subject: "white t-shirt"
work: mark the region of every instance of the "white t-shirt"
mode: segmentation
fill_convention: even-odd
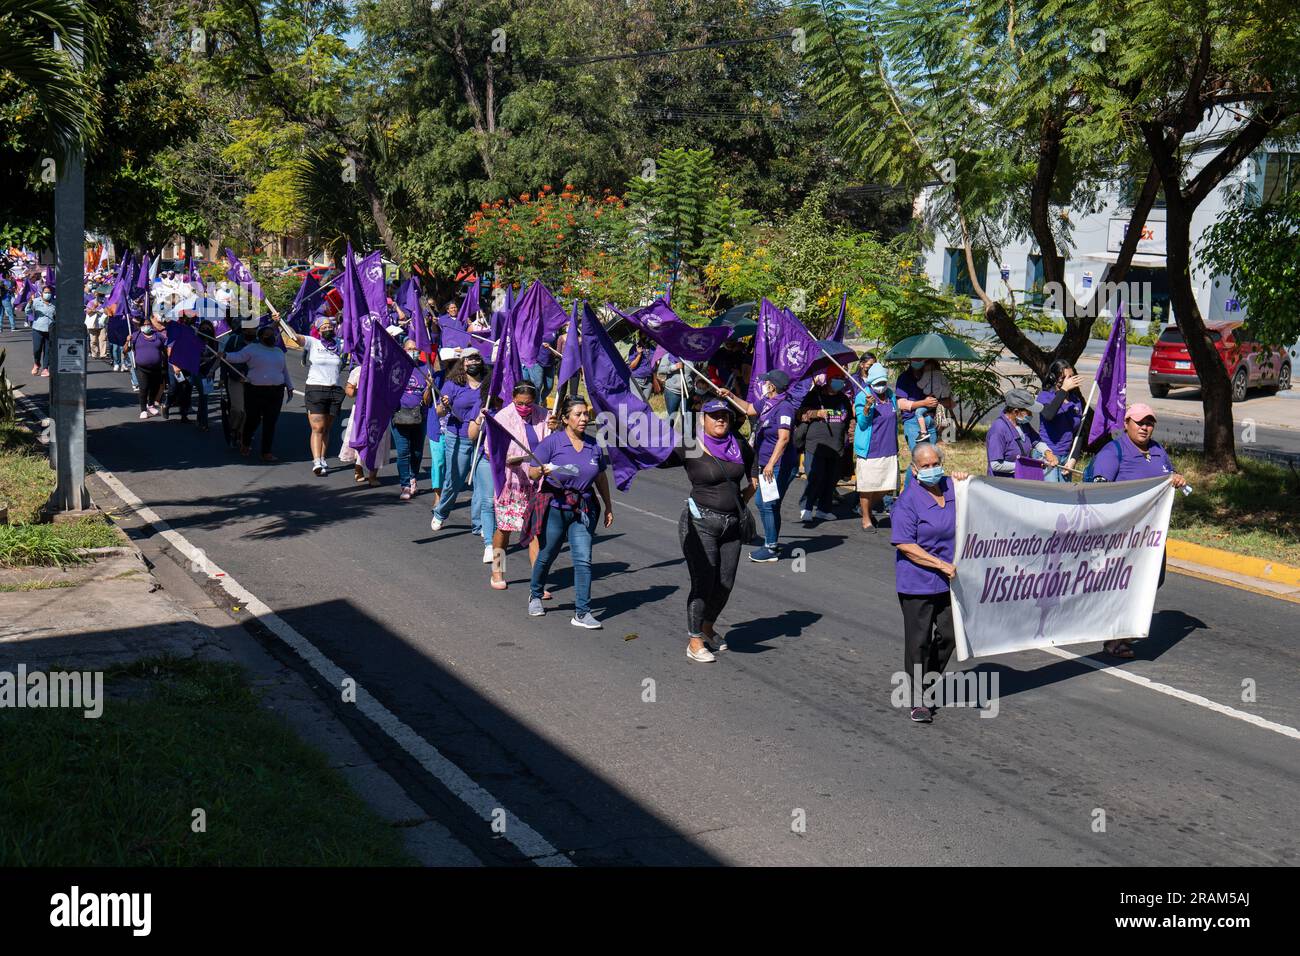
[[[307,342],[308,373],[306,379],[306,386],[340,386],[343,382],[344,361],[341,348],[336,352],[331,351],[322,341],[308,335]]]

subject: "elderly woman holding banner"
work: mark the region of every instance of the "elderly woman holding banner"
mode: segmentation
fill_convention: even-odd
[[[926,724],[933,720],[933,710],[922,702],[923,684],[944,670],[955,646],[951,601],[950,582],[955,573],[956,508],[953,483],[970,477],[961,471],[945,476],[942,451],[935,445],[920,441],[912,453],[910,480],[895,503],[891,516],[891,541],[895,548],[896,587],[904,621],[905,669],[912,693],[911,721]]]
[[[537,387],[525,380],[516,384],[512,393],[512,402],[498,410],[493,419],[512,435],[504,464],[504,484],[497,492],[495,499],[496,528],[492,540],[494,556],[490,585],[493,589],[504,590],[508,586],[504,576],[504,554],[509,545],[511,534],[521,532],[525,518],[537,493],[538,483],[529,477],[527,468],[532,452],[552,430],[546,407],[537,402]],[[539,541],[535,537],[528,542],[530,567],[536,562]],[[541,598],[548,601],[552,594],[545,590]]]

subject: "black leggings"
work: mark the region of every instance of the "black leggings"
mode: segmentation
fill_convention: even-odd
[[[692,637],[702,637],[704,624],[713,624],[724,608],[733,588],[742,545],[739,517],[705,511],[702,518],[693,518],[688,508],[683,510],[678,523],[679,539],[690,577],[690,588],[687,599],[688,634]]]
[[[136,371],[140,387],[139,394],[139,403],[140,411],[146,411],[148,406],[154,403],[160,391],[166,383],[166,373],[164,365],[156,366],[137,366]]]
[[[285,385],[258,386],[245,383],[244,388],[246,416],[243,433],[243,447],[251,447],[251,437],[261,424],[261,454],[270,454],[276,426],[285,394]]]
[[[925,681],[943,672],[955,647],[955,642],[950,591],[935,594],[898,594],[904,623],[905,651],[905,670],[912,688],[913,706],[920,706]],[[922,683],[916,682],[919,673]]]

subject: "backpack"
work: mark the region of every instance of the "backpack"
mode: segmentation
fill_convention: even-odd
[[[1084,475],[1084,482],[1089,483],[1096,481],[1094,468],[1098,456],[1094,455],[1092,459],[1086,467]],[[1122,464],[1123,458],[1123,443],[1118,440],[1118,438],[1112,437],[1110,444],[1116,445],[1119,462]]]

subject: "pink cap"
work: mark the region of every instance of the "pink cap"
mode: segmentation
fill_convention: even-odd
[[[1144,403],[1138,403],[1128,407],[1125,416],[1125,420],[1132,420],[1139,422],[1148,417],[1155,420],[1156,416],[1154,410],[1148,405]]]

